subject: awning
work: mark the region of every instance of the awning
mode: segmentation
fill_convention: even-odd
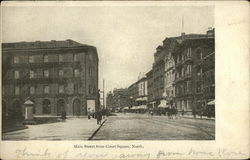
[[[167,108],[166,101],[167,100],[161,100],[159,106],[157,107],[162,108]]]
[[[147,101],[147,97],[140,97],[135,100],[137,101]]]
[[[213,100],[209,102],[208,101],[207,105],[215,105],[215,100]]]

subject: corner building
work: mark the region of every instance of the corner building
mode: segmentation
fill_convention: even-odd
[[[98,56],[96,48],[92,46],[81,44],[72,40],[60,41],[53,41],[22,42],[14,43],[3,43],[2,46],[3,67],[2,78],[2,89],[3,93],[2,97],[3,115],[6,117],[13,115],[20,116],[24,115],[23,103],[28,99],[32,101],[35,105],[33,111],[35,115],[60,115],[62,111],[66,111],[67,115],[86,115],[89,110],[98,110]]]

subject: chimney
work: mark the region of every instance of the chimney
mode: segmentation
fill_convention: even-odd
[[[214,36],[214,29],[215,28],[209,27],[207,32],[207,36]]]
[[[186,39],[185,38],[185,32],[182,32],[181,35],[182,40]]]

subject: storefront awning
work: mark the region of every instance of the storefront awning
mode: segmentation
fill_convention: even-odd
[[[157,107],[162,108],[167,108],[166,101],[167,100],[161,100],[159,106]]]
[[[137,101],[147,101],[147,97],[140,97],[135,100]]]
[[[215,105],[215,100],[213,100],[209,102],[208,101],[207,105]]]

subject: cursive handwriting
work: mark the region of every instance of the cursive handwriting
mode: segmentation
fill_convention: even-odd
[[[43,157],[50,157],[51,155],[52,154],[48,151],[47,147],[46,149],[42,151],[34,152],[27,151],[27,149],[25,148],[23,149],[17,149],[16,151],[17,157],[36,157],[34,156]]]
[[[160,150],[159,152],[158,150],[157,157],[156,155],[157,159],[158,159],[171,156],[178,156],[183,155],[186,153],[178,152],[172,152]]]

